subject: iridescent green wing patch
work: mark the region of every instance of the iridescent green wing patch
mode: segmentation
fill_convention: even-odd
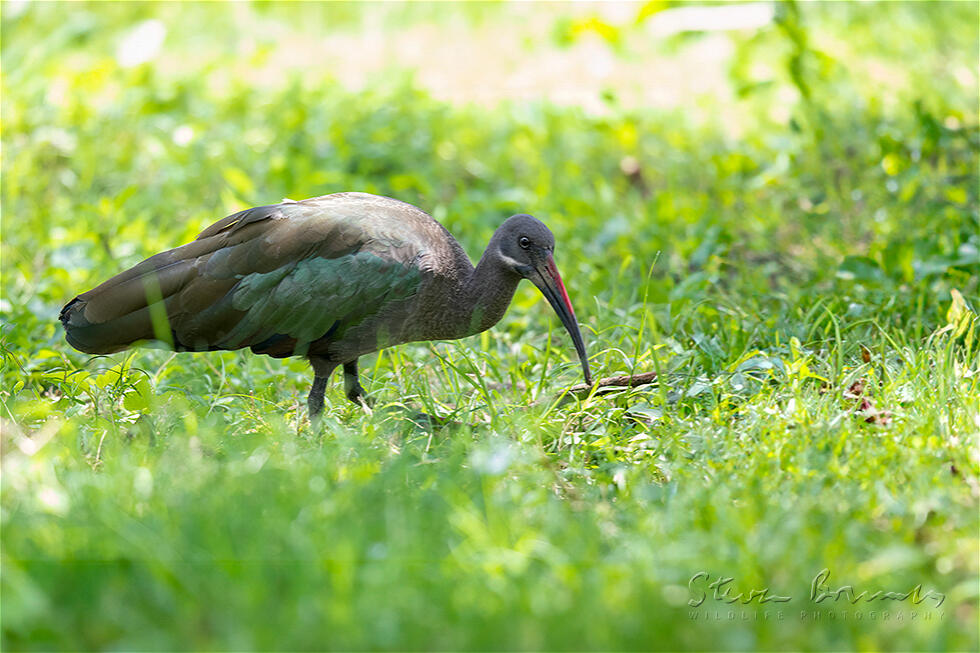
[[[232,292],[231,302],[234,308],[246,314],[219,342],[222,347],[235,348],[261,342],[276,334],[286,334],[297,340],[297,351],[332,330],[339,339],[346,330],[356,326],[391,303],[406,299],[415,294],[421,281],[420,273],[414,265],[408,265],[368,252],[362,251],[337,258],[312,257],[266,273],[255,273],[244,276]]]

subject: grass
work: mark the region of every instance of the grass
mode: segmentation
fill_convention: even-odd
[[[896,86],[857,78],[825,53],[836,38],[880,27],[870,9],[780,5],[777,23],[752,37],[737,36],[732,85],[741,88],[739,133],[676,113],[612,107],[604,116],[538,103],[506,103],[494,109],[441,103],[409,81],[350,91],[327,79],[291,77],[261,91],[235,75],[218,89],[206,83],[237,50],[231,45],[176,73],[153,63],[123,69],[112,57],[115,40],[155,9],[145,6],[35,7],[3,17],[2,328],[2,645],[5,650],[98,649],[861,649],[975,650],[977,646],[980,372],[977,320],[980,235],[975,91],[929,74],[933,66],[974,66],[976,7],[938,4],[891,8],[895,32],[858,56],[902,70],[911,43],[923,52]],[[658,383],[572,402],[557,399],[581,374],[568,338],[533,288],[522,287],[505,319],[491,331],[463,341],[404,345],[362,360],[363,383],[378,405],[370,415],[345,400],[337,380],[328,391],[323,428],[311,429],[305,413],[309,366],[240,353],[179,354],[150,349],[92,358],[68,348],[55,317],[62,303],[143,257],[187,241],[210,222],[243,206],[354,189],[390,195],[419,205],[447,225],[474,258],[504,216],[530,210],[556,232],[559,262],[585,333],[595,376],[657,371]],[[824,568],[830,575],[817,589],[907,593],[920,584],[922,601],[812,600],[812,582]],[[182,31],[169,21],[168,46],[188,54],[206,33],[204,21],[189,21]],[[780,88],[796,97],[783,119],[767,111]],[[761,59],[776,67],[764,85],[742,78]],[[751,589],[791,600],[744,603]],[[188,8],[216,21],[226,9],[212,5]],[[419,410],[445,418],[441,427],[410,418]],[[709,582],[730,577],[714,599]]]

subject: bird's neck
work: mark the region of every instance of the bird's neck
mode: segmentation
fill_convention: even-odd
[[[502,318],[512,299],[521,277],[503,265],[497,257],[488,248],[475,268],[469,263],[458,277],[450,306],[445,307],[451,315],[447,315],[447,325],[452,325],[451,338],[460,338],[482,332],[492,327]]]

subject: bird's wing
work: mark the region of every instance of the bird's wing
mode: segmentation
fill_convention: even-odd
[[[405,265],[382,252],[372,251],[359,251],[332,258],[315,255],[264,273],[257,272],[245,275],[223,299],[198,316],[205,325],[218,313],[231,310],[242,315],[233,327],[211,343],[223,349],[234,349],[246,346],[260,347],[265,343],[286,337],[293,342],[290,353],[302,355],[309,344],[329,334],[332,339],[341,339],[348,330],[381,311],[391,303],[410,298],[418,290],[422,275],[414,265]],[[190,332],[202,331],[189,322]]]
[[[170,340],[177,349],[231,349],[259,345],[277,336],[294,340],[297,350],[331,331],[338,335],[393,302],[412,296],[422,281],[417,264],[425,252],[425,242],[411,225],[418,217],[401,215],[389,205],[325,197],[314,200],[258,207],[229,216],[204,230],[194,242],[152,257],[73,300],[61,313],[71,343],[86,352],[103,353],[122,349],[139,340]],[[169,333],[161,332],[160,317],[165,315]]]

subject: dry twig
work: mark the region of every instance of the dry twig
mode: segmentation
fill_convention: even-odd
[[[583,383],[570,387],[564,394],[567,396],[574,396],[580,398],[584,398],[589,395],[594,386],[597,393],[601,393],[604,388],[635,387],[651,383],[657,376],[657,372],[649,372],[635,375],[626,375],[602,378],[592,386],[587,385]]]

